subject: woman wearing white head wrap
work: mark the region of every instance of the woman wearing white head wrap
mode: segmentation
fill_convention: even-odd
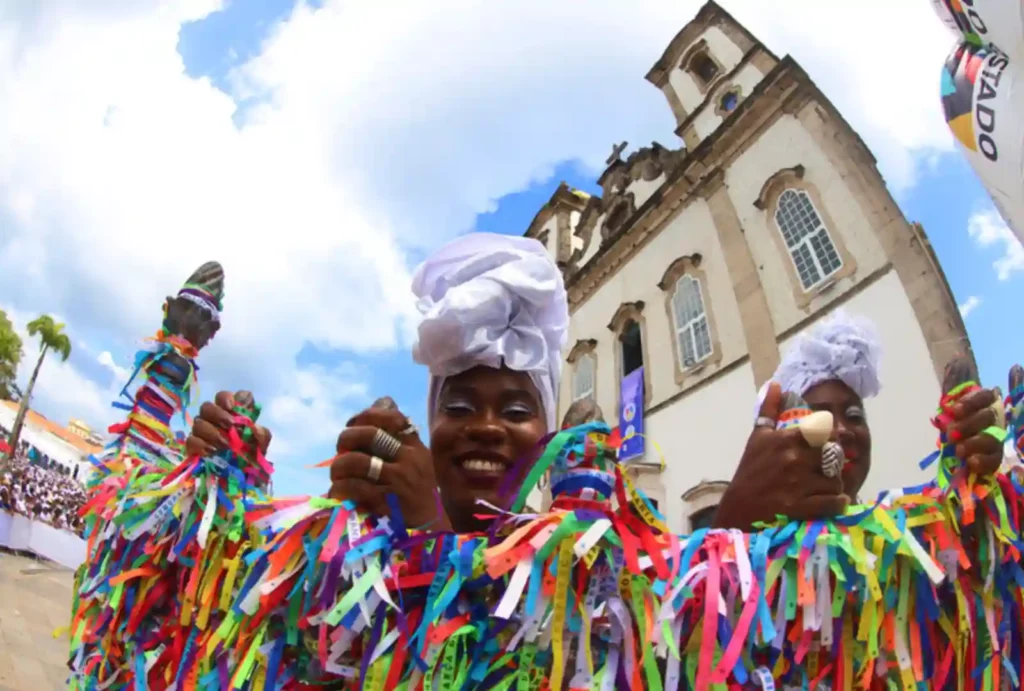
[[[556,389],[568,324],[567,298],[560,272],[542,244],[533,239],[479,233],[465,236],[445,246],[419,267],[411,285],[423,317],[413,358],[428,367],[431,376],[428,411],[432,422],[444,380],[478,366],[494,369],[506,368],[528,374],[540,395],[548,428],[555,429]]]
[[[465,532],[480,528],[478,500],[496,504],[504,499],[502,490],[513,490],[523,478],[511,476],[516,469],[525,472],[529,466],[518,462],[535,452],[544,435],[555,430],[556,392],[568,322],[568,304],[561,273],[541,243],[527,238],[475,233],[455,240],[427,259],[416,272],[412,288],[423,316],[413,353],[416,361],[426,366],[430,376],[429,395],[430,449],[422,443],[416,430],[390,399],[378,399],[374,406],[352,418],[337,440],[338,455],[331,464],[331,497],[350,499],[376,515],[392,515],[387,495],[396,497],[406,526]],[[187,444],[190,452],[207,455],[224,444],[220,430],[231,426],[232,394],[222,391],[213,402],[203,405]],[[261,444],[265,449],[271,435],[262,429]],[[434,488],[440,490],[440,512]]]
[[[720,506],[715,521],[718,526],[748,529],[757,521],[770,520],[780,514],[796,519],[813,519],[839,514],[858,495],[870,471],[872,451],[871,435],[863,400],[876,396],[880,390],[879,369],[882,349],[873,323],[838,311],[801,336],[788,348],[772,379],[759,393],[755,416],[755,427],[740,463]],[[828,477],[823,473],[822,449],[809,446],[798,428],[776,431],[775,424],[784,406],[784,392],[800,396],[811,410],[831,412],[834,425],[830,441],[840,446],[844,460],[840,476]],[[982,389],[962,400],[956,415],[963,442],[958,452],[980,472],[992,472],[992,453],[1001,456],[997,441],[981,432],[990,425],[995,393]]]

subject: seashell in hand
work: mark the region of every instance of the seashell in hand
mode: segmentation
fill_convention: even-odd
[[[818,411],[811,413],[800,420],[798,427],[807,443],[813,447],[822,447],[831,435],[833,428],[833,416],[830,412],[824,411]]]

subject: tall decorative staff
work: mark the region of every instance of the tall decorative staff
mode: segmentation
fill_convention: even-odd
[[[102,464],[115,464],[108,471],[127,463],[132,465],[141,463],[172,468],[180,459],[182,451],[170,428],[174,413],[187,410],[195,382],[195,358],[220,329],[224,282],[223,268],[217,261],[204,264],[192,274],[175,297],[167,297],[163,307],[164,317],[161,329],[150,340],[150,347],[137,352],[134,372],[120,395],[131,403],[114,402],[115,406],[128,411],[127,420],[109,429],[116,437],[100,458]],[[142,380],[133,396],[129,392],[129,387],[141,375]]]
[[[141,560],[152,565],[167,556],[167,544],[160,550],[147,550],[142,535],[152,535],[167,516],[184,508],[178,504],[185,493],[146,497],[143,492],[180,463],[184,451],[169,427],[174,414],[187,410],[196,375],[195,358],[220,329],[224,282],[224,270],[218,262],[207,262],[193,272],[175,297],[168,296],[163,306],[163,324],[147,347],[137,352],[134,373],[120,394],[131,403],[115,402],[114,406],[128,411],[126,420],[109,428],[115,437],[93,462],[98,472],[89,482],[89,498],[82,509],[88,543],[87,560],[77,572],[71,631],[73,682],[87,677],[109,683],[125,676],[125,662],[134,654],[119,642],[140,630],[142,612],[159,613],[158,602],[174,590],[173,574],[154,570],[127,582],[113,578],[127,565]],[[133,395],[128,390],[137,378],[141,379]]]

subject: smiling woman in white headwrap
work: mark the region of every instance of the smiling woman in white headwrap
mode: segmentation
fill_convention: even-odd
[[[742,459],[716,513],[715,526],[748,529],[757,521],[769,521],[778,515],[807,520],[839,515],[858,496],[871,468],[873,443],[863,401],[880,393],[879,371],[882,349],[873,323],[839,311],[800,337],[786,352],[771,381],[759,392],[755,424]],[[993,405],[999,396],[991,390],[981,389],[961,399],[954,408],[955,427],[952,433],[959,438],[957,453],[974,473],[996,472],[1002,459],[1002,445],[983,431],[998,422]],[[775,430],[783,405],[783,391],[800,395],[812,410],[832,413],[834,423],[830,440],[842,454],[841,472],[832,478],[824,472],[823,449],[809,446],[798,428]]]
[[[499,504],[501,489],[514,486],[523,479],[508,477],[516,469],[527,469],[516,462],[534,452],[543,436],[555,430],[556,390],[568,324],[568,305],[561,273],[541,243],[527,238],[475,233],[457,239],[434,253],[415,273],[412,288],[423,316],[412,357],[429,371],[428,411],[430,428],[430,449],[420,441],[417,431],[397,408],[375,406],[355,416],[338,438],[338,456],[331,465],[331,497],[350,499],[377,515],[391,515],[386,496],[395,495],[407,526],[468,532],[480,528],[478,500]],[[190,451],[206,452],[221,445],[218,428],[230,426],[231,394],[221,392],[214,403],[203,405],[190,438]],[[436,501],[434,487],[440,491],[441,508]]]

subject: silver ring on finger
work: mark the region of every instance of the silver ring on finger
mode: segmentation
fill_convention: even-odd
[[[377,429],[371,442],[369,451],[372,455],[380,458],[386,461],[393,461],[396,457],[401,448],[401,442],[389,433],[381,429]]]
[[[384,462],[382,459],[376,456],[370,456],[370,464],[366,476],[369,481],[375,483],[379,481]]]
[[[822,455],[821,466],[822,472],[825,477],[832,478],[838,477],[842,469],[845,460],[843,450],[841,445],[835,442],[829,441],[822,448]]]
[[[407,425],[399,434],[399,436],[410,436],[418,434],[418,429],[416,425],[412,423],[412,421],[407,419]]]
[[[754,427],[757,428],[763,427],[764,428],[775,429],[777,425],[777,421],[769,417],[764,416],[760,416],[755,419]]]

